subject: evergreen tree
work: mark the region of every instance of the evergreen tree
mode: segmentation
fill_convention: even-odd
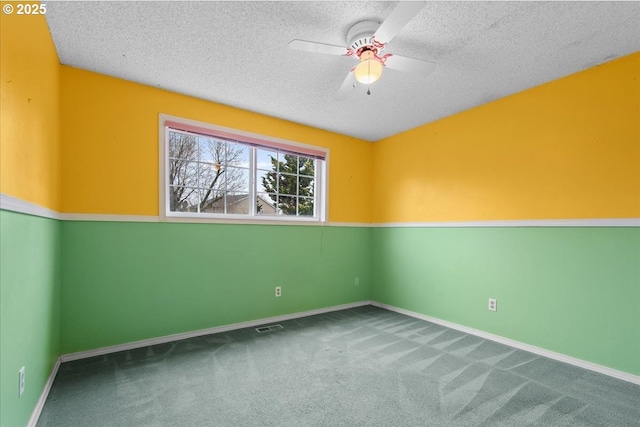
[[[272,171],[267,173],[262,179],[263,188],[269,195],[279,209],[286,215],[313,216],[314,212],[313,200],[314,192],[314,168],[315,164],[313,159],[301,157],[289,154],[285,154],[283,162],[271,156]]]

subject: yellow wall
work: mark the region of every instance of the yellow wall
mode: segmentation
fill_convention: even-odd
[[[21,15],[0,13],[0,192],[27,201],[55,210],[59,210],[60,178],[59,174],[60,156],[59,107],[59,62],[44,15]]]
[[[328,148],[330,152],[329,171],[329,220],[336,222],[369,222],[372,203],[372,189],[370,181],[373,147],[368,142],[242,110],[70,67],[62,66],[62,127],[63,131],[62,212],[139,215],[158,215],[158,149],[158,114],[163,113],[241,130]]]
[[[378,222],[640,217],[640,52],[371,144],[364,141],[142,85],[60,65],[44,17],[1,14],[0,192],[62,212],[140,215],[158,215],[158,113],[163,113],[330,148],[329,220],[336,222]]]
[[[592,218],[638,218],[640,212],[640,52],[417,128],[375,143],[373,170],[385,172],[374,175],[374,222],[398,222]]]

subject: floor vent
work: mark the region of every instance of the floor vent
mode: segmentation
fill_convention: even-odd
[[[283,329],[283,326],[279,324],[276,324],[272,325],[264,326],[256,328],[255,329],[256,331],[260,333],[268,332],[271,331],[276,330]]]

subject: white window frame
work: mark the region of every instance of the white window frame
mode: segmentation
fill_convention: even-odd
[[[323,223],[327,222],[328,200],[327,194],[329,150],[325,148],[286,140],[220,126],[160,113],[159,118],[159,214],[161,221],[184,222],[221,222],[244,223]],[[310,151],[323,153],[324,160],[317,160],[315,171],[316,175],[314,186],[314,205],[316,212],[316,216],[273,215],[257,215],[255,203],[249,203],[249,214],[231,214],[209,213],[183,212],[170,211],[170,201],[168,196],[169,182],[169,164],[168,123],[179,123],[189,127],[204,129],[214,134],[232,135],[237,142],[244,143],[253,147],[249,151],[249,198],[253,200],[257,197],[256,181],[257,177],[256,156],[256,146],[266,149],[285,151],[305,157]]]

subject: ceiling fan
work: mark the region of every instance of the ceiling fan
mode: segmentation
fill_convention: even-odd
[[[288,44],[291,49],[309,52],[353,57],[360,62],[351,69],[338,91],[338,98],[346,97],[351,89],[356,86],[356,82],[369,85],[373,83],[379,79],[385,66],[397,70],[417,75],[425,75],[432,71],[435,66],[434,62],[405,57],[384,52],[386,46],[399,32],[406,25],[425,7],[426,1],[410,1],[408,2],[399,2],[390,15],[382,24],[376,21],[360,21],[353,25],[347,32],[347,47],[295,39]],[[366,94],[371,94],[369,89]]]

